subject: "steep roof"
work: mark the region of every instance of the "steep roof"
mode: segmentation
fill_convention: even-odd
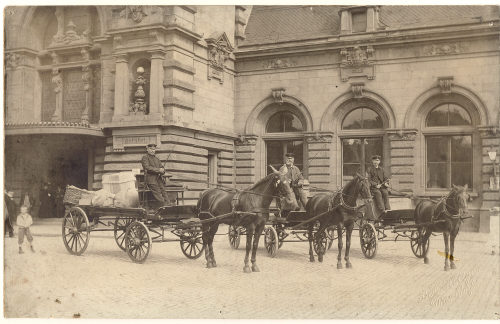
[[[344,6],[254,6],[249,18],[245,33],[247,38],[240,45],[254,45],[278,42],[303,40],[338,35],[340,31],[340,23],[339,10]],[[379,15],[380,25],[387,30],[394,30],[406,28],[413,28],[477,22],[488,20],[494,20],[499,18],[499,6],[468,6],[381,6]]]

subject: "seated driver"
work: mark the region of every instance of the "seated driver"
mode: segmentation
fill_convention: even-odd
[[[141,161],[143,168],[145,171],[145,181],[152,192],[155,199],[158,201],[159,207],[172,205],[169,199],[168,194],[166,190],[165,183],[163,177],[165,174],[165,170],[163,165],[160,160],[155,154],[157,145],[153,143],[147,145],[147,154],[143,156]]]
[[[372,158],[372,166],[369,167],[367,171],[369,179],[370,185],[370,190],[374,197],[374,200],[377,207],[380,210],[384,213],[387,211],[391,210],[389,202],[389,195],[388,191],[389,183],[389,178],[385,174],[384,169],[380,165],[381,159],[380,155],[373,155]]]
[[[286,174],[287,181],[289,181],[291,187],[294,193],[298,203],[300,201],[304,210],[307,202],[307,198],[305,193],[302,188],[303,184],[304,178],[299,168],[294,165],[294,153],[285,153],[285,164],[281,167],[279,171]],[[300,208],[299,204],[298,211]]]

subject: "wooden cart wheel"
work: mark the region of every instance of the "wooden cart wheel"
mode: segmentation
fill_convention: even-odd
[[[124,251],[126,251],[125,242],[125,236],[127,228],[134,220],[130,218],[121,218],[117,217],[114,224],[114,238],[119,248],[123,250]]]
[[[234,249],[238,249],[240,243],[241,237],[240,228],[238,227],[233,225],[229,225],[228,230],[228,237],[230,246]]]
[[[275,257],[278,249],[278,236],[276,231],[274,227],[270,226],[267,226],[265,230],[264,241],[265,247],[270,257]]]
[[[423,241],[425,233],[425,229],[421,228],[417,230],[413,230],[411,233],[411,237],[410,242],[412,251],[417,258],[423,258],[429,248],[430,241],[430,237],[427,241],[425,245],[424,245]]]
[[[314,239],[313,240],[313,247],[316,254],[319,254],[320,251],[323,255],[326,252],[329,240],[327,234],[327,230],[326,229],[321,232],[313,232]]]
[[[364,223],[360,228],[360,240],[361,248],[363,253],[366,258],[371,259],[375,257],[377,250],[377,233],[375,227],[370,223]]]
[[[204,250],[204,247],[202,239],[202,232],[198,229],[193,228],[188,230],[184,231],[180,237],[180,246],[183,253],[187,258],[191,259],[195,259],[199,258]]]
[[[148,228],[141,222],[135,221],[129,225],[126,231],[125,238],[125,243],[126,251],[128,255],[133,262],[140,263],[144,263],[148,256],[151,250],[152,246],[152,242],[150,234]]]
[[[90,226],[87,215],[82,208],[78,207],[73,207],[65,214],[62,226],[62,235],[64,244],[66,248],[71,254],[76,255],[81,255],[86,249],[88,245],[90,237]]]
[[[334,225],[330,226],[326,229],[326,234],[328,239],[328,243],[327,248],[328,250],[332,247],[334,240],[338,239],[337,238],[336,230],[336,226]]]

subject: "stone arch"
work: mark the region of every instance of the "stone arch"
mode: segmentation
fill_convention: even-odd
[[[347,114],[353,109],[359,106],[365,106],[372,109],[380,115],[383,122],[384,128],[394,128],[396,125],[396,121],[394,112],[387,100],[381,96],[373,92],[364,89],[362,98],[355,98],[353,93],[350,91],[343,94],[336,98],[329,106],[324,113],[321,119],[320,128],[321,131],[332,131],[337,134],[341,128],[341,124]]]
[[[35,18],[36,20],[36,14],[38,10],[46,10],[51,7],[30,6],[21,16],[21,35],[20,39],[22,43],[18,45],[30,48],[32,37],[29,36],[32,34],[32,25]],[[106,31],[106,17],[105,8],[102,6],[92,6],[96,11],[98,16],[99,24],[99,33],[95,36],[103,36]],[[45,32],[42,29],[41,33]]]
[[[249,115],[245,125],[245,134],[262,134],[268,119],[274,114],[280,111],[290,111],[296,114],[303,124],[306,131],[313,131],[313,123],[311,115],[308,108],[299,100],[291,96],[283,95],[283,104],[276,103],[273,97],[271,96],[263,100],[253,109]]]
[[[453,102],[458,103],[470,113],[474,126],[485,125],[489,125],[489,114],[484,103],[475,93],[464,87],[453,84],[450,94],[442,94],[440,87],[438,86],[429,89],[421,94],[415,99],[406,113],[403,128],[415,128],[415,121],[419,119],[421,127],[425,121],[424,116],[427,116],[431,109],[441,103],[448,102]]]

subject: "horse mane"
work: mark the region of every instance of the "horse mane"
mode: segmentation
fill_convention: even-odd
[[[345,185],[343,191],[344,193],[348,192],[352,189],[351,187],[356,185],[359,181],[359,177],[355,175],[354,178]]]
[[[272,173],[271,173],[254,184],[246,189],[246,191],[250,191],[253,190],[259,186],[263,183],[268,181],[270,177],[274,176],[276,174]]]

